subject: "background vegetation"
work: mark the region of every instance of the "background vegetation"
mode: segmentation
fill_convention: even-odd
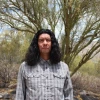
[[[80,87],[80,89],[85,89],[97,92],[97,90],[100,86],[100,85],[96,83],[100,83],[100,79],[99,81],[100,75],[100,1],[98,0],[0,0],[0,24],[1,28],[0,32],[0,87],[8,87],[11,81],[16,79],[17,77],[18,69],[20,65],[24,58],[24,56],[30,43],[32,39],[32,38],[37,31],[38,30],[42,28],[48,28],[52,30],[55,34],[59,42],[62,54],[62,60],[67,63],[71,72],[73,83],[77,88]],[[92,86],[89,84],[93,84]],[[94,86],[95,88],[92,87]]]

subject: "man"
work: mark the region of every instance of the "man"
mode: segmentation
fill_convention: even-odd
[[[25,61],[21,64],[18,75],[18,80],[16,94],[16,100],[73,100],[73,90],[68,67],[65,63],[61,61],[61,55],[58,43],[53,32],[51,30],[47,29],[40,29],[35,35],[32,41],[26,54],[26,56]]]

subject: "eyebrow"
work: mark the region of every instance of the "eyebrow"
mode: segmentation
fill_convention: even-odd
[[[41,38],[37,38],[40,39],[52,39],[48,37],[39,37]]]

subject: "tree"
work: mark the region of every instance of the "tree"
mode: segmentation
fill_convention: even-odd
[[[20,33],[17,33],[13,31],[6,31],[0,35],[1,40],[0,43],[0,60],[5,61],[7,61],[11,64],[15,62],[19,62],[19,50],[21,43],[20,45],[21,37]]]
[[[11,30],[7,31],[9,30],[5,31],[4,32],[0,34],[0,60],[3,61],[7,61],[7,62],[12,64],[13,63],[17,63],[21,62],[24,58],[24,56],[32,39],[33,35],[34,34],[28,34],[24,32],[23,33],[19,31]]]
[[[93,11],[93,7],[90,6],[92,5],[91,2],[88,0],[89,1],[82,0],[84,1],[74,0],[62,0],[59,5],[61,6],[62,14],[62,19],[64,23],[64,31],[65,33],[63,37],[62,35],[62,52],[64,56],[63,55],[63,59],[71,68],[72,63],[79,53],[87,47],[91,45],[91,46],[82,56],[82,57],[78,63],[78,64],[75,68],[71,75],[72,75],[85,63],[89,60],[93,58],[96,54],[100,52],[100,18],[97,16],[96,12]],[[96,41],[94,44],[93,41],[96,40]]]
[[[32,34],[26,34],[24,31],[23,33],[18,31],[12,30],[8,30],[10,31],[4,31],[4,32],[0,34],[0,86],[7,87],[9,85],[10,81],[17,77],[19,64],[24,58],[24,56],[29,45],[32,37]]]
[[[15,73],[19,70],[16,70],[19,68],[15,67],[16,63],[20,62],[19,61],[19,55],[20,41],[19,42],[20,38],[20,34],[16,34],[15,32],[11,31],[5,31],[5,32],[0,34],[0,86],[7,87],[12,79],[14,78],[12,77],[16,77],[16,74],[13,73]]]
[[[100,8],[100,1],[98,0],[88,0],[51,0],[53,1],[47,0],[5,0],[1,0],[0,10],[0,21],[7,24],[13,28],[18,30],[23,31],[29,32],[34,34],[36,30],[37,30],[41,28],[51,28],[54,32],[56,29],[58,24],[61,26],[60,29],[61,34],[62,32],[64,33],[62,38],[61,47],[62,53],[63,55],[62,60],[64,60],[69,66],[70,69],[74,60],[80,52],[90,45],[92,45],[90,49],[82,55],[82,57],[75,68],[72,73],[72,75],[85,63],[92,58],[99,52],[100,52],[100,18],[98,12]],[[95,39],[96,40],[95,44],[93,44],[92,44]],[[62,22],[62,26],[61,24]]]
[[[46,0],[27,0],[29,1],[25,0],[1,0],[0,3],[0,21],[7,24],[8,25],[13,28],[21,31],[29,32],[33,34],[39,29],[43,27],[48,27],[46,23],[50,24],[50,25],[53,31],[54,29],[55,31],[55,25],[56,25],[58,20],[57,16],[58,16],[56,12],[55,14],[56,7],[55,9],[55,1],[54,3],[54,7],[53,5],[50,9],[50,4],[47,3],[50,1]],[[46,18],[48,21],[48,22],[45,20]],[[53,22],[52,20],[53,18]]]

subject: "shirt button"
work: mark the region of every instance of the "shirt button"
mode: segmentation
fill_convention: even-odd
[[[46,68],[47,70],[47,65]]]

